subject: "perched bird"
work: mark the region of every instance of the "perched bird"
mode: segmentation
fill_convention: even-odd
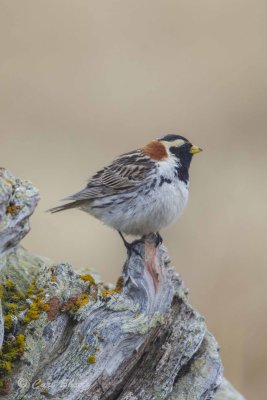
[[[185,138],[178,135],[170,134],[150,142],[144,147],[119,156],[112,163],[95,174],[89,181],[84,189],[64,199],[67,203],[49,210],[53,213],[74,208],[78,208],[90,214],[118,231],[127,245],[122,233],[138,236],[142,236],[153,232],[158,234],[159,241],[163,241],[158,232],[175,221],[182,212],[188,200],[189,180],[189,167],[194,154],[199,153],[201,149],[193,145]]]

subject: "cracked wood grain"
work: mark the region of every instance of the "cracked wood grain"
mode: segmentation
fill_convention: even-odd
[[[7,275],[23,290],[35,275],[38,288],[43,288],[45,299],[50,308],[47,313],[43,312],[38,320],[31,321],[24,329],[26,349],[9,376],[9,393],[0,397],[7,400],[63,399],[68,400],[165,400],[243,399],[223,378],[223,369],[216,341],[208,331],[204,319],[188,302],[187,291],[180,277],[171,265],[166,248],[162,245],[156,246],[156,237],[152,234],[134,244],[134,250],[128,256],[122,270],[122,291],[103,293],[103,283],[89,285],[67,264],[56,265],[46,258],[32,255],[17,244],[29,229],[29,217],[35,209],[39,197],[38,192],[28,181],[21,181],[2,168],[0,176],[0,244],[2,267],[2,278]],[[84,293],[88,294],[88,301],[73,313],[65,312],[68,305]],[[4,334],[3,325],[0,312],[0,345]]]

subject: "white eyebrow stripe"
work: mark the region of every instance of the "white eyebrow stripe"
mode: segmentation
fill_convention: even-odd
[[[178,139],[176,140],[171,142],[169,141],[162,141],[168,150],[169,148],[174,146],[179,147],[185,144],[187,142],[182,139]]]

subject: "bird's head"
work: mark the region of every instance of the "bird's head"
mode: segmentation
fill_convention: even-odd
[[[182,167],[189,168],[193,155],[198,153],[203,150],[188,141],[185,137],[178,135],[172,134],[168,134],[159,139],[153,141],[148,144],[145,148],[145,153],[149,156],[156,161],[159,161],[171,158],[178,162]]]

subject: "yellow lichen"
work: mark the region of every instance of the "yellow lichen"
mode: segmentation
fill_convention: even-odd
[[[11,301],[16,303],[22,301],[20,300],[25,300],[25,296],[22,292],[18,291],[17,290],[16,294],[10,295],[10,299]]]
[[[12,328],[13,324],[13,320],[12,315],[8,314],[9,315],[5,315],[4,318],[4,324],[5,330],[10,330]]]
[[[4,394],[3,390],[7,381],[7,380],[3,378],[11,372],[12,368],[12,362],[15,361],[21,357],[24,351],[25,345],[25,339],[24,335],[20,334],[15,337],[16,338],[5,340],[0,353],[0,380],[1,394]]]
[[[39,318],[41,312],[47,312],[49,309],[49,305],[43,301],[40,297],[41,296],[36,296],[33,300],[33,301],[29,310],[28,310],[24,319],[24,323],[27,323],[31,321],[31,320],[35,320]]]
[[[95,285],[95,281],[93,277],[89,274],[84,274],[86,275],[81,275],[80,277],[83,281],[87,282],[92,285]]]
[[[3,354],[3,360],[6,361],[13,361],[20,357],[23,354],[25,346],[25,337],[23,334],[19,334],[14,338],[16,339],[8,340],[4,343],[2,352]]]
[[[12,313],[16,312],[17,308],[18,308],[17,304],[13,303],[6,303],[5,305],[9,312],[14,312]]]
[[[5,363],[4,361],[4,367],[7,373],[11,372],[11,366],[12,366],[10,361],[6,361]]]
[[[39,318],[41,312],[47,311],[49,307],[42,298],[43,294],[43,289],[36,286],[35,280],[31,283],[25,293],[18,290],[15,284],[11,279],[7,278],[0,287],[0,293],[4,317],[4,322],[5,336],[0,354],[0,395],[7,391],[7,386],[8,379],[5,378],[12,370],[14,361],[18,360],[23,354],[25,347],[25,338],[22,333],[23,325],[15,323],[21,313],[25,313],[24,324],[26,324],[32,320]]]
[[[52,274],[51,275],[51,281],[53,282],[57,282],[58,280],[56,275]]]
[[[96,363],[96,356],[92,354],[87,357],[87,362],[92,364]]]
[[[102,296],[105,298],[109,296],[110,296],[121,293],[121,292],[123,288],[124,280],[123,276],[120,276],[117,281],[115,289],[103,289],[102,292]]]
[[[117,288],[110,290],[102,290],[102,295],[105,299],[108,296],[113,296],[111,295],[119,294],[121,291],[121,289]]]
[[[89,346],[87,345],[83,345],[82,348],[84,350],[88,350],[89,348]]]
[[[87,304],[90,298],[88,294],[86,293],[81,293],[81,294],[77,296],[73,296],[69,298],[67,302],[63,305],[62,310],[63,311],[69,311],[73,313],[76,313],[79,309]]]
[[[16,288],[16,286],[13,281],[8,278],[8,280],[7,278],[4,284],[4,288],[9,291],[11,290],[15,290]]]
[[[89,300],[89,295],[85,293],[82,293],[78,298],[75,303],[79,308],[87,304]]]
[[[94,334],[98,340],[103,342],[104,341],[104,337],[101,336],[97,330],[94,330],[93,332],[93,336]]]
[[[21,354],[23,353],[25,346],[25,336],[23,334],[19,334],[16,338],[15,343],[15,345],[17,345],[18,352]]]
[[[36,287],[36,279],[34,279],[27,289],[26,293],[26,297],[30,297],[34,295],[35,293],[37,288]]]

